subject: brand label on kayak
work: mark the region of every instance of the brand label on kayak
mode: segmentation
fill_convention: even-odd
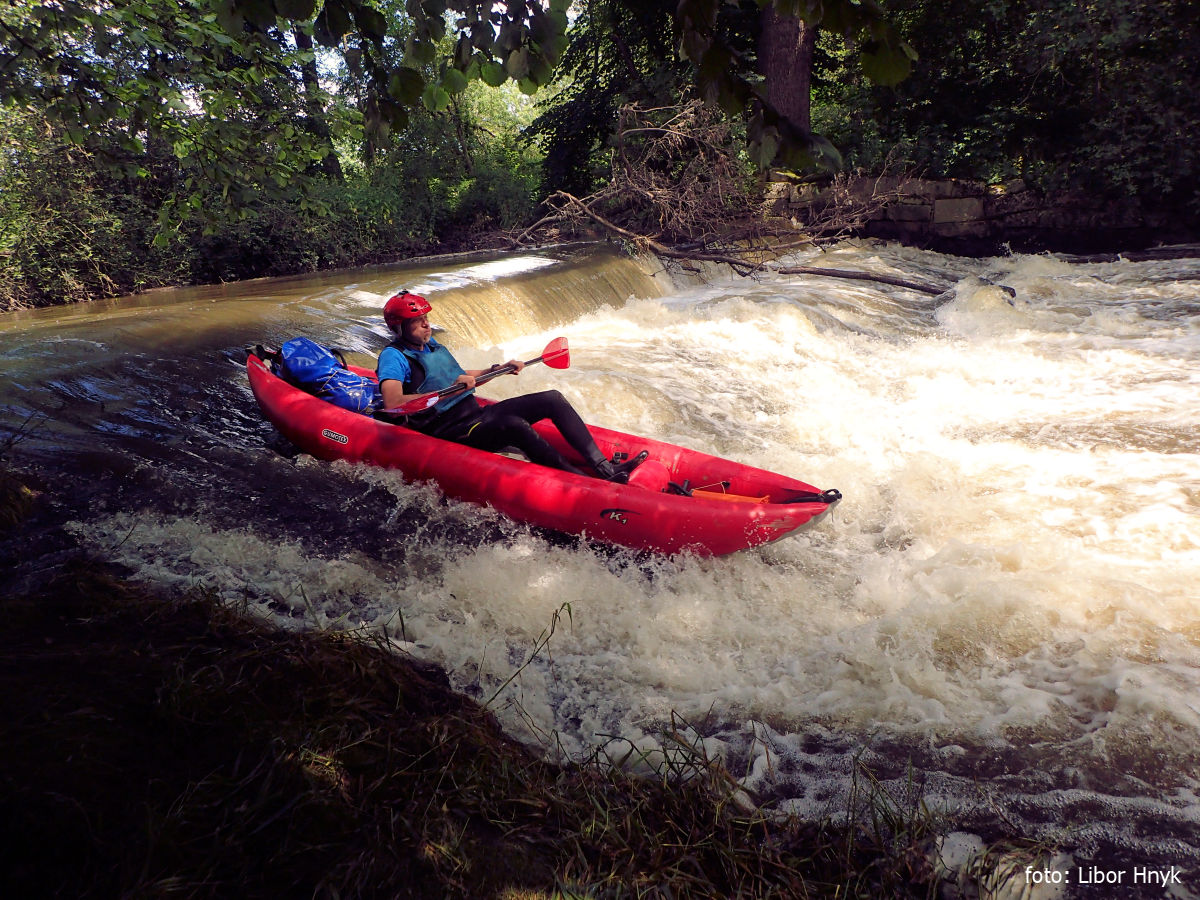
[[[348,437],[344,435],[326,428],[322,430],[321,434],[324,437],[342,444],[348,444]]]
[[[608,508],[601,510],[600,515],[601,518],[609,519],[617,522],[621,524],[628,524],[628,515],[641,515],[635,511],[619,508]]]

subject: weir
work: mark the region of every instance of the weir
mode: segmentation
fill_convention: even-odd
[[[240,356],[242,347],[252,343],[278,344],[300,334],[344,350],[354,362],[369,366],[390,337],[381,317],[386,298],[401,288],[428,293],[437,303],[440,340],[455,348],[492,347],[509,339],[559,326],[600,309],[622,305],[631,298],[661,296],[669,290],[669,280],[651,265],[625,257],[608,247],[584,245],[459,263],[414,263],[231,284],[172,289],[81,305],[16,312],[0,316],[0,338],[4,343],[0,393],[7,400],[0,412],[0,427],[15,429],[29,416],[38,417],[56,441],[69,440],[70,422],[80,418],[80,441],[91,445],[90,431],[102,427],[172,441],[178,438],[174,416],[162,414],[170,403],[167,382],[187,379],[201,393],[224,393],[228,372],[217,361]],[[112,419],[122,409],[137,421],[98,424],[95,418],[103,404]]]

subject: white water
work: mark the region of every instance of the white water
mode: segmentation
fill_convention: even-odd
[[[317,548],[302,537],[153,511],[118,513],[78,524],[79,534],[150,579],[210,586],[293,627],[386,626],[407,651],[443,664],[457,685],[486,699],[522,665],[561,612],[551,641],[492,704],[512,734],[578,755],[600,744],[656,750],[674,716],[685,720],[761,804],[808,816],[844,813],[862,762],[897,796],[917,790],[951,827],[1059,842],[1079,864],[1184,866],[1187,889],[1200,894],[1200,807],[1196,778],[1200,734],[1200,261],[1074,265],[1044,256],[972,261],[895,248],[844,248],[807,263],[954,282],[955,292],[938,299],[892,287],[808,277],[724,280],[598,308],[555,328],[502,332],[483,350],[447,333],[467,367],[534,352],[559,333],[570,338],[573,364],[565,373],[538,369],[488,385],[491,397],[557,386],[590,421],[673,441],[842,490],[846,498],[818,528],[760,550],[716,560],[635,560],[585,545],[557,542],[384,473],[305,460],[272,462],[324,481],[336,475],[363,496],[386,489],[392,511],[370,527],[396,532],[397,547],[383,554]],[[231,368],[227,382],[245,397],[242,375]],[[1015,287],[1014,299],[982,278]]]

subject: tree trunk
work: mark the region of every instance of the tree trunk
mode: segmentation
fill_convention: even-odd
[[[324,110],[318,97],[319,77],[315,61],[302,64],[301,73],[306,95],[308,130],[327,144],[328,150],[320,165],[327,176],[338,182],[344,181],[344,174],[332,142],[330,129],[324,115]],[[295,27],[292,33],[297,46],[301,51],[311,51],[314,47],[311,39],[301,28]]]
[[[810,94],[813,55],[818,28],[795,17],[781,15],[770,2],[761,13],[758,46],[759,70],[766,82],[768,103],[798,130],[807,133],[811,131]]]
[[[453,126],[461,157],[468,177],[474,177],[475,171],[473,156],[471,152],[468,126],[461,107],[457,99],[451,98],[450,117]]]

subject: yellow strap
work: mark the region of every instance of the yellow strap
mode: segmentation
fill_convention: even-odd
[[[708,499],[715,499],[739,502],[760,503],[765,503],[769,501],[769,495],[759,496],[757,497],[705,490],[703,489],[695,489],[692,496],[702,496]]]

